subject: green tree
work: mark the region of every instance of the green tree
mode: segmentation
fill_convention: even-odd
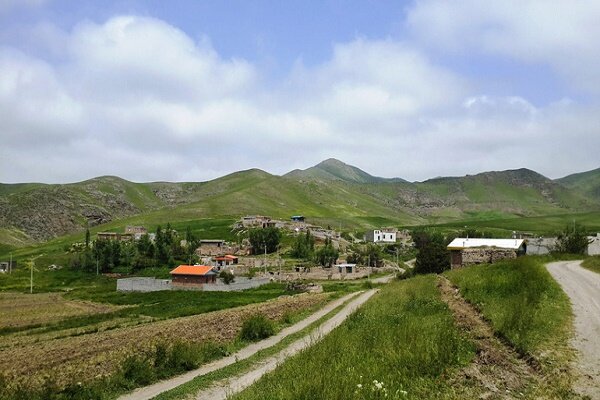
[[[291,255],[296,258],[300,258],[306,260],[311,260],[314,254],[315,238],[311,235],[310,230],[307,230],[306,234],[299,234],[296,238],[293,244],[292,249]]]
[[[339,253],[337,249],[335,249],[330,238],[326,238],[325,245],[316,250],[315,255],[315,261],[319,264],[325,267],[331,267],[336,262],[338,257],[339,257]]]
[[[417,250],[418,250],[415,265],[415,273],[425,274],[430,273],[440,273],[450,268],[450,264],[449,253],[446,246],[447,246],[444,236],[437,232],[431,233],[422,230],[413,236]]]
[[[560,253],[579,254],[585,254],[588,246],[591,242],[588,238],[586,233],[581,226],[574,223],[573,225],[569,225],[561,232],[557,238],[557,241],[554,248],[554,252]]]
[[[255,254],[259,254],[265,251],[265,247],[268,254],[276,251],[281,239],[281,233],[279,229],[274,227],[269,227],[267,228],[261,228],[251,229],[249,232],[249,239],[250,243],[253,248]]]

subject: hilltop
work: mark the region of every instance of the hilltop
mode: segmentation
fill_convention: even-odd
[[[318,179],[327,181],[334,180],[352,183],[370,183],[393,182],[407,182],[400,178],[385,178],[373,176],[358,168],[347,164],[334,158],[330,158],[314,166],[304,170],[296,169],[283,176],[296,179]]]
[[[176,222],[212,218],[236,219],[245,214],[264,214],[286,219],[293,214],[303,214],[319,224],[342,224],[357,229],[373,226],[390,225],[402,226],[449,222],[464,219],[508,218],[597,211],[600,207],[592,185],[599,173],[593,171],[555,181],[528,169],[486,172],[462,177],[446,177],[411,183],[399,178],[380,178],[337,160],[331,158],[305,170],[296,170],[282,176],[273,175],[258,169],[236,172],[210,181],[177,183],[167,182],[133,183],[118,177],[106,176],[69,184],[0,184],[0,243],[17,247],[84,230],[86,226],[120,226],[130,223],[143,223],[152,226],[166,221]]]

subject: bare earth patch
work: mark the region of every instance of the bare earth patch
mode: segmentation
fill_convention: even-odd
[[[464,330],[476,346],[477,354],[473,362],[467,368],[463,369],[457,378],[458,384],[462,385],[471,382],[482,389],[481,399],[505,399],[522,398],[524,392],[529,391],[528,387],[536,386],[539,382],[540,378],[535,369],[526,362],[511,348],[497,338],[492,329],[477,310],[461,296],[458,289],[453,286],[446,278],[440,277],[438,286],[440,290],[442,298],[448,305],[453,314],[458,327]]]
[[[127,355],[150,350],[157,341],[165,340],[170,341],[180,340],[197,343],[213,342],[224,343],[232,341],[237,335],[245,318],[256,313],[261,313],[274,320],[280,319],[287,313],[311,308],[324,302],[328,296],[327,294],[303,295],[282,297],[262,303],[187,317],[178,318],[78,336],[12,346],[8,348],[0,349],[0,369],[8,380],[14,383],[19,382],[35,387],[43,383],[43,379],[50,378],[59,386],[76,381],[88,381],[104,375],[112,374]]]

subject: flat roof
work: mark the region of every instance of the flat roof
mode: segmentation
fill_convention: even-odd
[[[501,239],[479,238],[456,238],[446,247],[450,250],[458,250],[468,248],[491,247],[506,249],[511,249],[516,250],[520,248],[523,244],[525,240],[523,239]]]

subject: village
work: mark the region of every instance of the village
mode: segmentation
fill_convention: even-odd
[[[313,282],[355,280],[390,274],[404,274],[407,269],[414,266],[412,258],[415,245],[410,230],[387,227],[367,230],[361,238],[345,235],[329,227],[325,228],[309,223],[303,215],[295,215],[286,220],[276,219],[262,215],[248,215],[241,218],[230,228],[244,238],[235,242],[222,239],[199,239],[193,253],[197,262],[180,265],[170,271],[170,278],[136,277],[122,277],[117,280],[117,291],[147,292],[169,290],[238,291],[257,287],[273,281],[294,284],[303,284],[306,290],[318,291],[322,289]],[[513,259],[523,255],[538,255],[549,254],[556,244],[557,238],[536,237],[531,234],[513,232],[510,238],[457,237],[446,246],[450,256],[450,267],[454,269],[470,265],[492,263],[505,259]],[[278,243],[275,252],[267,252],[267,246],[253,246],[245,235],[252,230],[269,230],[281,232],[292,241],[303,235],[312,237],[317,247],[326,245],[335,250],[335,258],[323,265],[311,260],[294,258],[282,243]],[[127,226],[122,233],[114,232],[97,232],[97,241],[136,242],[146,236],[152,242],[157,236],[142,226]],[[600,234],[588,237],[587,255],[600,255]],[[359,258],[354,252],[366,246],[376,247],[378,256]],[[10,268],[9,263],[2,262],[0,269],[5,271]],[[186,240],[182,238],[181,245],[185,245]]]

